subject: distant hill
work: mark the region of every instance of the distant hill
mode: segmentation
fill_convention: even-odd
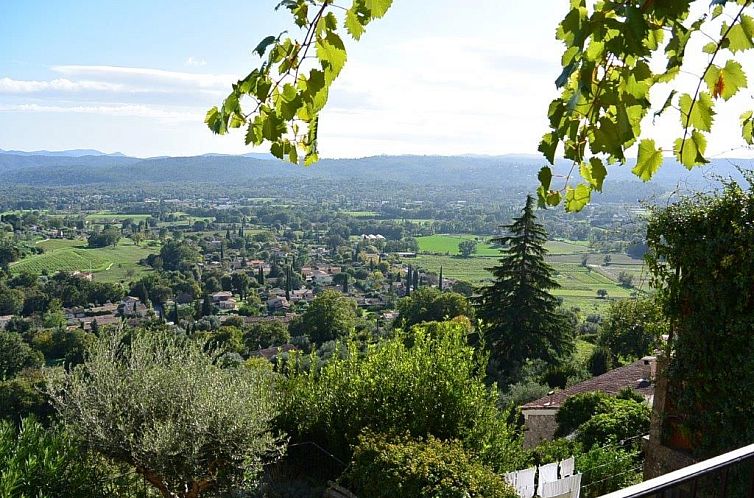
[[[308,168],[270,159],[266,154],[251,154],[252,157],[224,155],[209,155],[188,157],[171,157],[140,159],[116,154],[81,154],[88,151],[65,151],[46,154],[42,152],[17,154],[5,151],[0,154],[0,183],[45,186],[61,186],[94,184],[161,183],[248,183],[258,179],[287,178],[366,182],[387,180],[410,185],[509,187],[530,188],[537,183],[537,173],[545,161],[536,156],[377,156],[354,159],[326,159]],[[754,160],[715,160],[709,165],[689,171],[670,159],[650,183],[666,189],[679,185],[690,188],[703,188],[711,184],[713,175],[740,178],[736,165],[749,169],[754,168]],[[610,167],[607,184],[614,185],[618,182],[642,183],[631,172],[631,165]],[[571,165],[563,161],[557,164],[556,173],[566,175]]]
[[[107,154],[93,149],[77,149],[61,151],[48,151],[44,150],[40,151],[16,151],[12,150],[6,151],[0,148],[0,154],[9,154],[23,156],[42,156],[65,157],[97,156],[106,156],[125,157],[125,155],[119,152]]]

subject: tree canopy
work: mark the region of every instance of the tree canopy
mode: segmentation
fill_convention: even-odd
[[[283,442],[271,431],[271,422],[277,411],[274,374],[268,369],[252,368],[222,368],[195,342],[179,339],[171,335],[135,332],[128,337],[121,333],[105,334],[92,345],[88,361],[59,376],[50,377],[49,391],[66,427],[90,448],[111,459],[130,465],[165,497],[195,498],[206,494],[253,486],[264,463],[280,451]]]
[[[592,190],[601,191],[610,165],[628,163],[627,152],[638,151],[633,173],[647,182],[662,165],[666,151],[688,168],[707,163],[707,136],[713,127],[716,105],[729,100],[747,86],[747,76],[735,56],[754,47],[754,22],[752,0],[715,0],[710,3],[690,0],[634,0],[630,2],[571,0],[569,12],[557,27],[556,36],[564,45],[561,75],[552,75],[561,93],[548,107],[549,128],[538,148],[550,164],[539,171],[539,205],[557,205],[564,201],[566,210],[579,211],[590,201]],[[289,37],[286,32],[265,37],[253,50],[263,62],[232,86],[232,91],[220,106],[209,109],[205,121],[213,133],[224,134],[231,129],[245,127],[246,145],[271,144],[271,153],[278,158],[308,165],[318,161],[318,115],[327,103],[330,87],[346,64],[347,50],[340,29],[358,41],[369,24],[387,13],[393,0],[354,0],[348,8],[328,0],[282,0],[277,7],[287,9],[302,37]],[[682,134],[673,143],[663,147],[645,133],[646,122],[668,112],[677,113]],[[708,60],[698,75],[686,57],[687,46],[698,38],[707,42],[702,49]],[[740,115],[741,143],[754,144],[754,111],[748,110]],[[553,167],[559,154],[572,164],[567,175],[556,175]],[[694,73],[693,84],[687,89],[679,75]],[[660,101],[651,98],[665,88]],[[251,108],[241,103],[250,98]]]

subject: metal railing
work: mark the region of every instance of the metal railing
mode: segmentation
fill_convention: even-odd
[[[754,444],[752,444],[641,483],[603,496],[602,498],[642,498],[646,497],[659,498],[726,498],[731,497],[754,498]]]

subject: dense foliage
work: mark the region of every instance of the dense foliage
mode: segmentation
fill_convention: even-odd
[[[354,343],[342,355],[335,355],[320,371],[299,369],[299,362],[294,357],[286,367],[289,376],[286,389],[287,397],[281,412],[281,425],[297,441],[314,441],[345,460],[350,457],[352,445],[357,444],[359,435],[368,428],[374,432],[396,434],[407,433],[416,438],[434,436],[440,439],[457,439],[482,461],[499,470],[515,468],[523,459],[520,441],[496,406],[497,392],[483,383],[485,362],[466,342],[466,327],[459,323],[447,322],[424,324],[368,347],[362,355]]]
[[[449,320],[458,316],[473,318],[474,314],[473,309],[465,297],[455,292],[442,292],[437,288],[425,287],[417,290],[408,296],[399,300],[397,307],[400,314],[397,323],[400,327],[409,328],[414,325],[424,322]]]
[[[90,448],[105,456],[130,465],[165,497],[197,497],[210,492],[253,487],[258,479],[262,464],[279,454],[282,445],[279,437],[272,432],[271,421],[277,413],[275,379],[269,368],[222,368],[196,343],[159,333],[135,333],[128,336],[106,333],[93,345],[87,362],[51,379],[50,392],[67,428]]]
[[[33,418],[25,418],[18,428],[12,423],[0,420],[0,496],[4,497],[66,498],[97,498],[108,494],[103,477],[81,446],[77,444],[71,436],[59,427],[46,428]]]
[[[359,441],[354,450],[353,461],[346,478],[358,496],[366,498],[389,498],[401,496],[423,498],[443,497],[448,498],[513,498],[517,495],[501,476],[475,460],[459,441],[444,441],[429,435],[425,440],[402,436],[391,437],[383,435],[366,434],[359,437]]]
[[[690,197],[653,214],[648,231],[649,263],[656,286],[671,324],[670,361],[667,372],[670,385],[668,397],[673,403],[665,407],[667,416],[676,420],[677,429],[686,432],[697,454],[703,456],[716,454],[736,448],[754,439],[754,424],[750,415],[754,410],[754,398],[743,394],[742,387],[754,385],[754,262],[751,255],[754,251],[754,193],[730,183],[722,193]]]
[[[660,305],[652,299],[644,298],[612,302],[606,318],[602,323],[598,339],[599,344],[607,349],[612,354],[612,361],[617,363],[618,360],[631,361],[652,353],[660,344],[661,336],[668,333],[668,324]]]

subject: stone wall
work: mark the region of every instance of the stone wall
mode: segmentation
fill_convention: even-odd
[[[533,448],[543,441],[553,439],[558,426],[556,419],[557,409],[537,409],[535,410],[524,410],[523,412],[525,419],[524,448]]]

